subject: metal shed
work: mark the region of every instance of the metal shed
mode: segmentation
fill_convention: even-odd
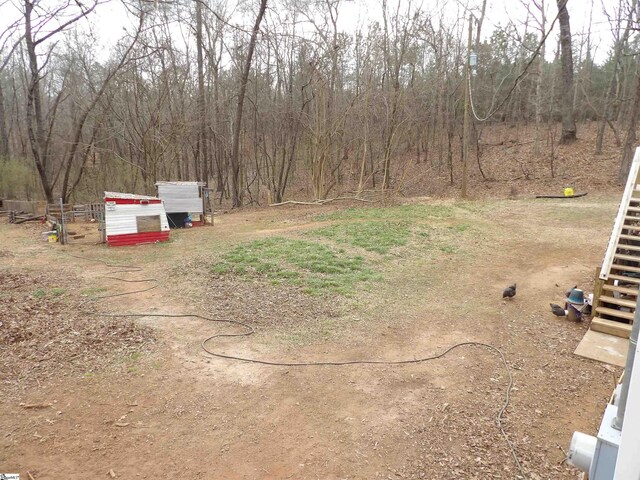
[[[159,198],[164,202],[165,209],[168,215],[170,223],[172,227],[181,227],[188,216],[197,216],[201,218],[191,223],[195,225],[202,224],[204,211],[204,206],[203,197],[205,184],[201,182],[189,181],[161,181],[156,183]]]
[[[161,242],[169,240],[169,226],[164,206],[161,199],[149,196],[112,192],[105,192],[105,223],[107,243],[111,246],[119,246]]]

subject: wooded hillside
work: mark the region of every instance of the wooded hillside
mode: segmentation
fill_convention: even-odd
[[[527,14],[487,30],[486,0],[457,4],[428,2],[422,10],[407,0],[370,2],[368,8],[379,10],[379,19],[350,29],[340,28],[345,0],[194,0],[124,2],[131,25],[109,53],[92,33],[104,5],[100,2],[24,0],[22,4],[3,2],[2,10],[19,12],[0,38],[0,197],[76,201],[99,199],[105,190],[152,194],[157,180],[199,180],[208,182],[220,200],[237,207],[258,202],[279,202],[299,195],[315,199],[367,190],[394,191],[421,176],[466,191],[467,175],[482,182],[512,177],[497,174],[496,162],[507,155],[523,176],[556,177],[558,144],[580,140],[581,153],[596,165],[607,141],[617,169],[608,175],[624,178],[635,140],[640,97],[640,9],[634,0],[606,2],[567,0],[523,0]],[[610,40],[605,62],[595,63],[591,24],[582,32],[571,28],[571,9],[605,9],[608,21],[592,28],[605,29]],[[512,158],[508,143],[529,145],[526,158]],[[470,51],[477,55],[477,67],[468,64]],[[496,132],[511,128],[508,138]]]

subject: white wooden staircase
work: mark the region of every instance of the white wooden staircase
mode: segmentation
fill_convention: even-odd
[[[640,146],[635,152],[624,192],[602,266],[596,279],[593,306],[594,315],[591,325],[592,330],[627,338],[631,330],[640,286],[640,180],[638,176],[640,169]]]

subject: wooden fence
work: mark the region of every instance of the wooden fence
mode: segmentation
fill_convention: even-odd
[[[46,220],[52,224],[56,224],[58,230],[61,243],[66,244],[75,239],[84,238],[84,235],[75,236],[69,232],[70,225],[77,222],[88,222],[93,221],[98,222],[96,226],[99,233],[99,241],[103,244],[106,240],[105,231],[104,208],[104,203],[90,203],[88,204],[48,204],[46,210]]]
[[[71,224],[85,222],[83,223],[95,222],[96,229],[92,232],[97,232],[101,243],[106,242],[106,235],[104,213],[104,203],[66,204],[59,203],[53,204],[47,204],[46,202],[32,201],[10,200],[0,199],[0,216],[7,216],[10,223],[18,224],[29,221],[46,220],[51,228],[55,228],[58,233],[58,238],[62,244],[81,239],[90,234],[91,229],[87,230],[87,226],[78,225],[71,230],[69,228]],[[78,235],[73,231],[78,231]]]
[[[46,206],[46,212],[47,219],[57,219],[59,223],[64,217],[64,221],[70,223],[78,221],[88,222],[92,220],[97,221],[104,221],[104,203],[72,204],[57,204],[50,204]]]

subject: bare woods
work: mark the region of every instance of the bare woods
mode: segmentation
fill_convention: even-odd
[[[466,185],[466,169],[459,168],[465,151],[476,160],[481,173],[480,148],[483,130],[496,123],[536,125],[536,149],[543,164],[551,127],[561,121],[562,133],[554,142],[571,142],[581,134],[575,125],[586,119],[599,123],[592,154],[600,154],[604,137],[610,135],[625,153],[634,145],[640,99],[638,5],[632,0],[608,2],[605,22],[592,22],[577,30],[570,13],[589,9],[592,15],[603,8],[602,3],[571,0],[522,0],[511,19],[497,25],[486,16],[492,0],[471,1],[464,5],[445,2],[314,0],[191,0],[103,2],[26,0],[22,3],[3,0],[1,9],[8,14],[0,40],[0,196],[73,200],[96,199],[104,189],[151,193],[156,180],[206,180],[218,199],[237,207],[267,199],[275,203],[285,201],[292,185],[302,186],[312,199],[367,190],[394,190],[398,162],[410,161],[445,174],[449,182]],[[106,38],[101,23],[112,21],[114,12],[126,21],[126,28]],[[603,46],[593,36],[602,30],[610,47],[604,61],[594,62],[594,52]],[[621,155],[621,179],[628,167],[627,155]],[[477,67],[467,64],[469,51],[477,55]]]

